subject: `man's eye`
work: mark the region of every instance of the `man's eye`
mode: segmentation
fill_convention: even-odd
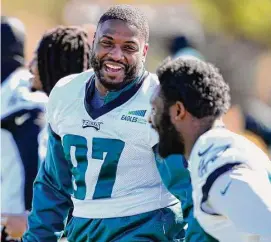
[[[113,44],[111,42],[107,41],[103,41],[100,43],[104,46],[111,46]]]
[[[125,46],[124,49],[130,51],[136,51],[136,48],[132,46]]]

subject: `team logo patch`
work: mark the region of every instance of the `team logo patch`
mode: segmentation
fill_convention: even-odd
[[[99,129],[100,131],[100,125],[104,123],[102,122],[98,122],[87,120],[82,120],[82,128],[92,127],[93,128],[98,131]]]
[[[121,116],[121,120],[122,120],[135,123],[146,124],[147,122],[147,121],[144,117],[147,111],[148,110],[137,110],[133,111],[129,111],[127,115],[126,114]]]

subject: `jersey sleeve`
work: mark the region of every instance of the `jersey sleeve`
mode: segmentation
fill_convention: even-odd
[[[216,242],[218,241],[206,234],[197,221],[194,216],[193,210],[192,189],[190,174],[187,168],[187,163],[185,159],[182,155],[172,155],[163,160],[160,156],[157,151],[157,144],[154,148],[155,157],[158,169],[163,182],[169,191],[176,197],[181,201],[181,205],[183,216],[185,233],[185,238],[187,242]]]
[[[34,184],[33,208],[28,219],[28,229],[23,237],[23,241],[27,241],[31,242],[38,241],[56,241],[61,237],[67,218],[69,211],[72,207],[72,202],[70,196],[72,187],[71,180],[71,174],[66,159],[65,159],[60,137],[55,134],[49,126],[49,135],[46,159],[42,164]]]
[[[61,103],[63,100],[61,97],[61,90],[60,84],[68,79],[64,77],[63,81],[54,88],[50,95],[47,107],[48,135],[47,153],[45,160],[42,164],[34,184],[33,207],[28,219],[28,229],[23,237],[23,241],[35,242],[36,241],[56,241],[61,237],[68,217],[69,211],[72,207],[72,203],[70,195],[72,192],[72,179],[69,164],[65,158],[64,152],[60,136],[57,134],[58,130],[57,124],[59,112],[61,112]]]
[[[240,232],[258,235],[271,239],[271,192],[271,184],[267,175],[263,174],[263,172],[253,170],[246,166],[239,166],[223,174],[215,181],[209,193],[209,202],[214,210],[220,214],[227,217],[235,226]],[[242,193],[240,196],[240,190]]]

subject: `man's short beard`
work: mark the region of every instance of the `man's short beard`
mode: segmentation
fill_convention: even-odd
[[[172,123],[168,114],[164,112],[162,116],[160,127],[159,138],[158,151],[160,156],[164,158],[168,157],[169,155],[176,154],[181,154],[183,155],[185,151],[184,142],[183,138],[181,136]]]
[[[109,90],[118,90],[122,88],[135,79],[140,73],[139,73],[141,69],[143,69],[143,62],[141,62],[142,64],[141,64],[135,63],[137,64],[131,66],[125,65],[125,70],[124,68],[125,76],[123,82],[119,83],[113,83],[109,81],[106,80],[101,74],[101,70],[103,65],[103,61],[100,61],[93,52],[91,55],[91,65],[95,73],[95,74],[103,86]],[[111,60],[106,60],[109,61],[115,62],[117,61]],[[122,65],[124,64],[122,63],[121,63]]]

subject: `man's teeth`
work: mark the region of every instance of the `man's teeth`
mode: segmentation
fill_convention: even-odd
[[[112,65],[110,64],[106,64],[106,66],[112,69],[116,70],[120,70],[122,68],[119,66]]]

